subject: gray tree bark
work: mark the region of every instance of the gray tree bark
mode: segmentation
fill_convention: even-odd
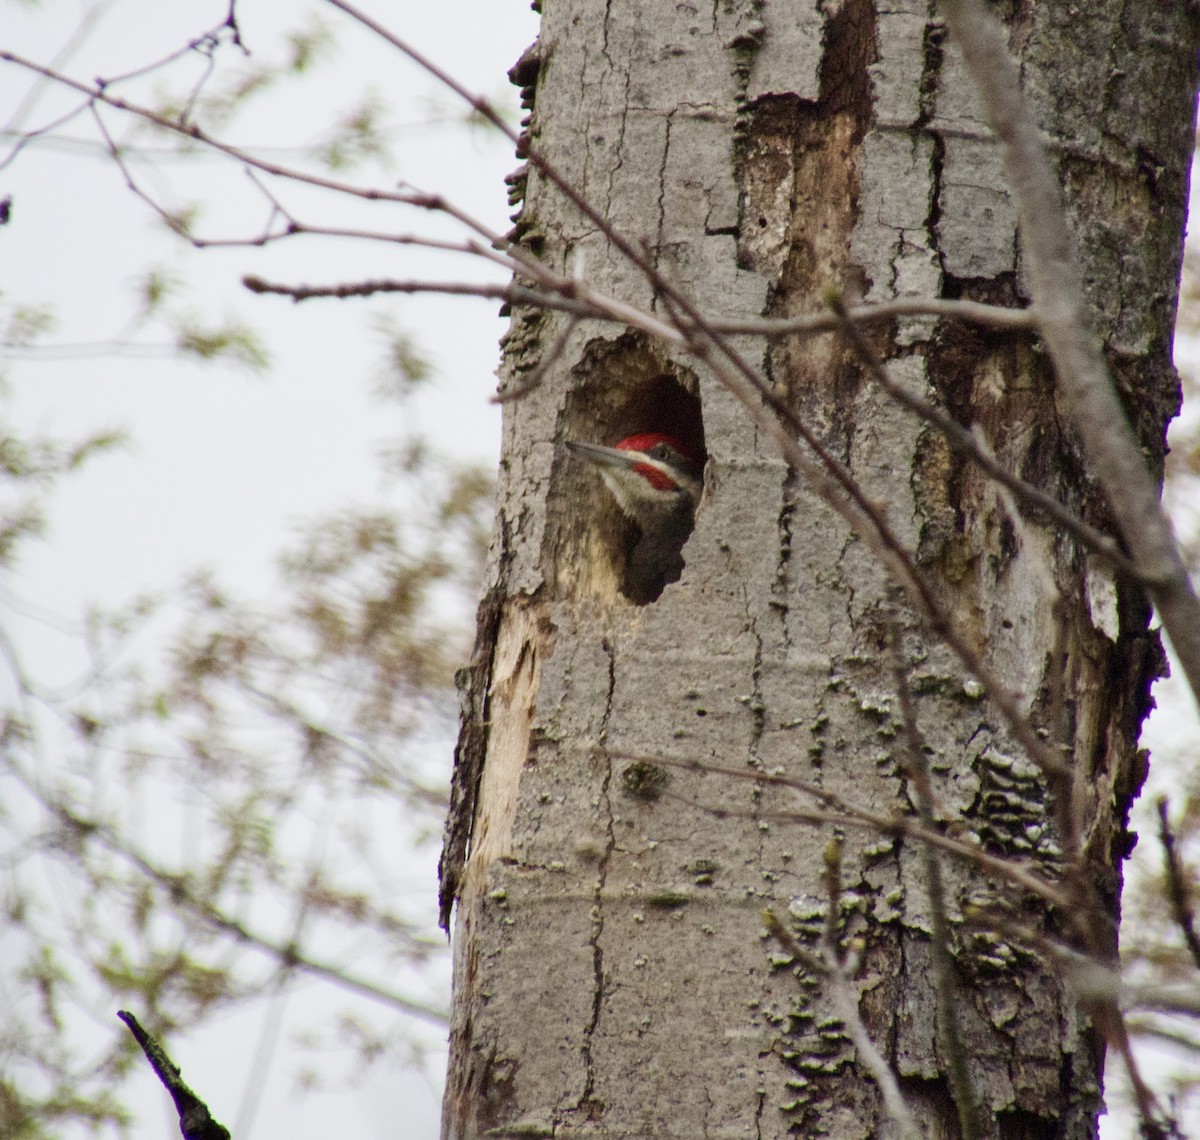
[[[457,899],[454,1014],[444,1136],[885,1136],[880,1100],[812,967],[764,936],[762,911],[769,906],[802,944],[818,936],[830,905],[824,857],[832,831],[779,818],[809,802],[770,782],[707,776],[660,760],[791,775],[881,814],[914,812],[890,641],[898,632],[943,826],[1054,876],[1072,850],[1045,780],[961,664],[902,602],[872,553],[782,460],[705,368],[630,331],[518,309],[505,345],[504,384],[517,385],[565,331],[565,349],[542,383],[506,411],[498,523],[475,658],[463,677],[466,701],[442,886]],[[916,0],[687,3],[545,1],[540,47],[515,72],[536,102],[529,131],[538,148],[706,314],[724,319],[813,312],[829,288],[875,300],[926,295],[1022,304],[1024,293],[1014,209],[970,80],[929,5]],[[1087,861],[1113,951],[1128,806],[1144,774],[1135,742],[1161,656],[1143,597],[1054,528],[1014,517],[994,486],[876,387],[838,337],[736,341],[879,504],[973,645],[1072,764],[1079,858]],[[1096,317],[1126,410],[1156,471],[1179,393],[1169,356],[1192,141],[1196,35],[1184,4],[1024,2],[1010,14],[1011,43],[1057,162]],[[966,865],[943,858],[962,1049],[984,1109],[984,1133],[1006,1138],[1094,1136],[1103,1043],[1054,971],[1017,939],[967,922],[972,907],[1005,905],[1016,923],[1059,932],[1067,920]],[[861,948],[859,1012],[931,1136],[959,1135],[933,999],[929,889],[922,849],[910,839],[846,830],[837,932]],[[1002,462],[1102,527],[1110,520],[1057,406],[1053,379],[1034,338],[913,317],[869,334],[895,377],[980,430]],[[620,519],[597,480],[560,446],[565,437],[608,443],[651,427],[673,431],[706,457],[705,489],[680,580],[644,607],[622,597]],[[522,243],[553,266],[632,304],[655,309],[653,287],[533,169],[514,178]]]

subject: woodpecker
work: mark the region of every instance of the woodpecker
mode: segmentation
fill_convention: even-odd
[[[665,585],[678,580],[683,568],[681,549],[693,527],[694,513],[702,490],[700,465],[680,440],[656,431],[631,435],[611,447],[570,439],[565,445],[574,454],[595,465],[625,517],[635,525],[637,532],[628,546],[623,593],[638,605],[657,599]]]

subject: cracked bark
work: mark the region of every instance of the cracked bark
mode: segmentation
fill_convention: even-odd
[[[867,550],[759,437],[725,391],[691,361],[583,321],[540,388],[507,409],[498,524],[464,722],[445,881],[458,896],[454,1017],[444,1136],[876,1136],[879,1103],[812,977],[760,939],[760,910],[770,904],[801,937],[823,923],[822,834],[773,820],[793,803],[782,789],[633,764],[628,755],[780,769],[877,811],[910,810],[886,638],[897,613],[941,813],[1000,850],[1054,866],[1060,855],[1044,784],[958,665],[897,602]],[[993,142],[959,58],[924,2],[659,5],[546,0],[532,130],[540,147],[632,239],[648,238],[661,266],[708,313],[730,318],[810,312],[830,285],[876,300],[918,294],[1016,303],[1025,297],[1013,215]],[[1159,656],[1145,606],[1063,536],[1029,521],[1017,531],[988,482],[874,388],[836,337],[828,335],[764,347],[748,337],[738,341],[877,500],[974,643],[1047,731],[1063,730],[1088,801],[1085,851],[1115,920],[1128,800],[1141,779],[1135,739]],[[1096,2],[1083,9],[1022,2],[1013,35],[1025,82],[1056,154],[1097,320],[1131,420],[1155,465],[1178,393],[1168,357],[1191,143],[1192,40],[1183,7]],[[962,989],[961,1028],[995,1136],[1093,1136],[1100,1050],[1060,984],[1033,956],[956,924],[951,949]],[[867,334],[897,379],[984,432],[996,457],[1103,527],[1108,510],[1081,465],[1041,354],[1024,334],[984,332],[915,316]],[[645,608],[622,599],[602,534],[606,509],[555,442],[616,417],[649,414],[663,375],[699,398],[709,465],[683,577]],[[875,835],[846,836],[842,928],[863,941],[861,1014],[934,1136],[956,1136],[929,981],[929,915],[918,851]],[[557,269],[581,265],[601,289],[652,307],[650,287],[530,169],[518,231]],[[515,312],[502,377],[515,384],[567,325],[561,317]],[[1002,892],[967,869],[945,865],[952,913]]]

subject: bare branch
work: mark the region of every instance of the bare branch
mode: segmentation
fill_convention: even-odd
[[[947,26],[960,47],[981,96],[991,125],[1003,144],[1007,175],[1019,209],[1022,244],[1041,334],[1053,362],[1066,409],[1080,433],[1091,470],[1104,489],[1120,531],[1142,573],[1152,582],[1150,593],[1196,700],[1200,704],[1200,606],[1154,482],[1114,390],[1098,337],[1090,331],[1081,272],[1065,216],[1058,179],[1049,162],[1034,115],[1022,93],[1020,71],[1007,46],[1003,27],[983,0],[941,0]]]
[[[178,1114],[181,1133],[186,1140],[229,1140],[230,1132],[212,1117],[207,1105],[190,1088],[183,1080],[180,1068],[172,1061],[159,1042],[144,1029],[133,1014],[123,1010],[116,1014],[127,1026],[142,1050],[159,1080],[171,1096]]]
[[[221,241],[190,239],[195,245],[263,245],[296,233],[357,238],[444,249],[488,258],[520,275],[535,269],[545,289],[560,289],[560,294],[524,292],[501,297],[492,286],[466,286],[447,289],[444,284],[386,279],[351,284],[314,286],[268,282],[257,276],[247,278],[253,291],[287,295],[298,301],[324,297],[338,298],[379,293],[466,292],[479,287],[479,296],[570,313],[585,318],[634,326],[668,343],[685,346],[688,333],[697,331],[681,313],[675,324],[667,324],[653,315],[595,290],[585,282],[559,275],[525,254],[513,270],[519,251],[510,245],[503,254],[484,248],[475,241],[440,242],[411,235],[393,235],[381,232],[317,227],[293,221],[287,230],[253,239]],[[846,310],[850,320],[864,324],[885,322],[901,315],[925,314],[989,325],[994,317],[1001,328],[1033,328],[1028,310],[1013,310],[972,303],[931,299],[927,301],[900,301],[854,306]],[[840,327],[840,318],[824,311],[786,319],[725,320],[704,318],[704,326],[721,335],[754,335],[772,339],[833,331]],[[1109,541],[1100,536],[1100,546]]]
[[[39,128],[21,133],[16,136],[17,140],[6,156],[0,160],[0,173],[9,167],[26,147],[37,139],[47,135],[88,110],[91,104],[85,101],[64,114]],[[0,137],[3,137],[10,132],[4,132]]]
[[[889,301],[851,306],[846,313],[853,322],[874,323],[907,316],[934,316],[962,321],[1001,331],[1037,330],[1036,309],[1014,309],[965,300],[930,298],[900,298]],[[729,335],[758,335],[774,338],[797,334],[810,334],[838,330],[842,319],[825,311],[788,318],[771,318],[732,320],[714,320],[709,323],[714,330]]]
[[[972,434],[950,415],[894,380],[861,333],[856,318],[839,297],[832,297],[831,306],[839,319],[839,326],[856,353],[878,383],[897,401],[921,418],[937,427],[955,449],[966,455],[989,476],[1008,489],[1023,502],[1057,523],[1087,548],[1106,560],[1127,576],[1144,583],[1150,580],[1122,553],[1114,540],[1081,520],[1052,496],[1012,474],[979,444]]]
[[[645,269],[669,306],[676,307],[688,321],[676,323],[694,355],[708,365],[743,406],[761,432],[773,440],[785,458],[869,546],[896,583],[904,589],[935,634],[951,649],[991,698],[1030,757],[1050,778],[1060,779],[1068,773],[1060,758],[1044,744],[1026,717],[1018,699],[960,633],[952,616],[887,522],[882,506],[870,500],[854,477],[772,387],[704,319],[687,298],[680,294],[651,264]],[[814,462],[796,441],[799,436],[820,462]]]

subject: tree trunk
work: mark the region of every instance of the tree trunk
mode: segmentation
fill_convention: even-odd
[[[443,1136],[864,1137],[886,1134],[881,1103],[807,955],[787,954],[762,926],[769,907],[801,944],[816,945],[830,904],[826,853],[833,830],[780,818],[814,802],[755,776],[781,772],[883,815],[915,811],[895,667],[907,673],[941,824],[994,853],[1030,859],[1052,880],[1074,840],[1061,833],[1062,810],[991,701],[897,593],[871,551],[778,455],[704,366],[627,330],[518,309],[505,345],[504,384],[517,385],[565,332],[565,349],[540,385],[507,408],[497,535],[467,691],[443,887],[457,897],[454,1016]],[[718,5],[546,0],[540,46],[514,72],[537,102],[529,132],[542,153],[710,317],[726,319],[813,312],[831,288],[872,301],[919,296],[1025,303],[1012,204],[968,74],[925,2],[736,0]],[[1105,938],[1113,952],[1127,809],[1143,773],[1135,742],[1161,656],[1145,602],[1066,536],[1032,518],[1020,520],[990,482],[877,387],[836,335],[737,343],[884,511],[968,639],[1072,764],[1081,853],[1108,913]],[[1010,39],[1059,168],[1097,319],[1129,417],[1157,470],[1178,394],[1169,356],[1192,140],[1195,43],[1184,4],[1019,2]],[[1048,963],[1010,933],[979,931],[963,912],[1004,904],[1015,925],[1060,931],[1067,919],[943,856],[959,1035],[989,1136],[1081,1138],[1094,1135],[1103,1044]],[[859,948],[860,1015],[932,1137],[960,1135],[934,1003],[926,851],[911,839],[845,828],[836,933]],[[1056,406],[1053,379],[1034,338],[915,317],[869,333],[895,378],[980,430],[1002,463],[1103,527],[1108,516]],[[705,488],[679,580],[645,606],[622,596],[623,522],[598,479],[561,446],[570,437],[605,444],[648,429],[669,430],[706,459]],[[528,249],[619,299],[653,310],[653,288],[533,169],[513,181],[526,196],[517,231]],[[674,762],[741,770],[747,779],[702,774]]]

